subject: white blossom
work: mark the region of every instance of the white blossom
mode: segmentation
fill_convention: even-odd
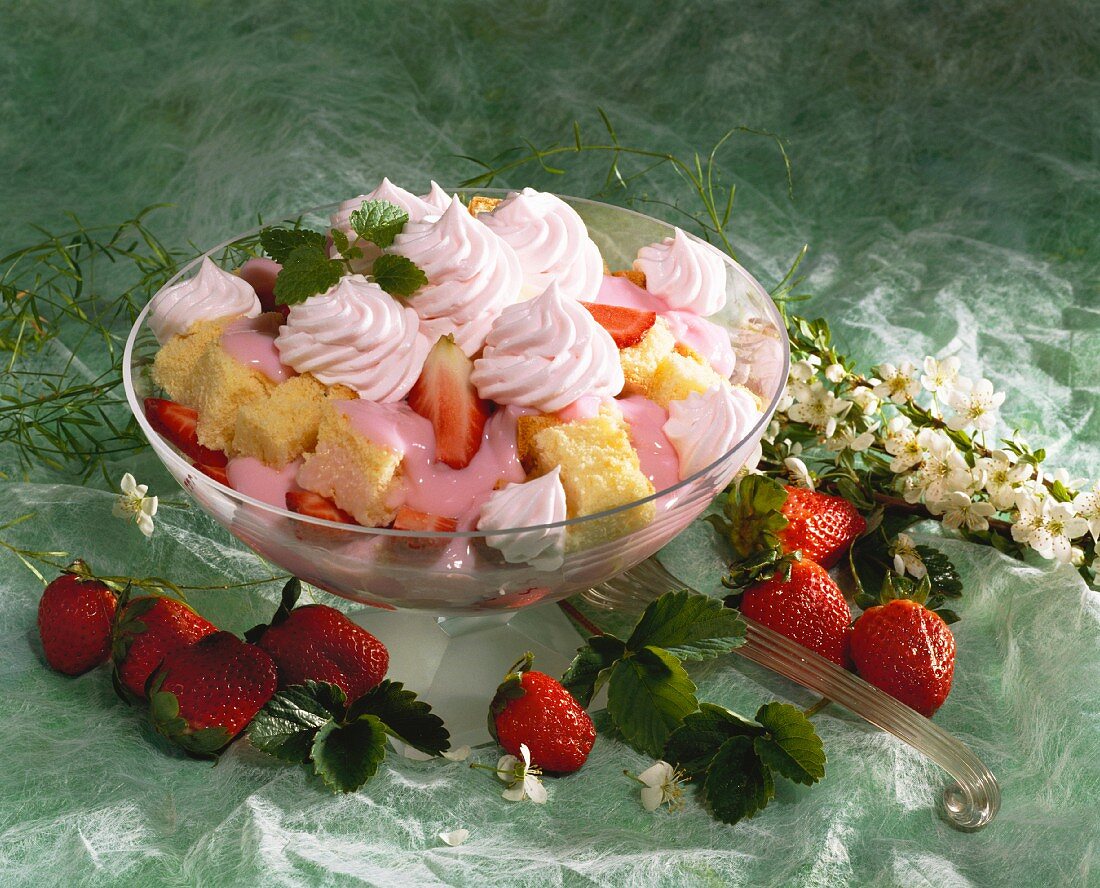
[[[884,437],[884,446],[888,453],[894,457],[890,465],[891,472],[899,473],[904,472],[921,462],[924,457],[924,449],[920,444],[908,418],[903,416],[896,416],[889,420]]]
[[[837,384],[843,381],[846,376],[846,372],[843,366],[838,363],[834,363],[825,368],[824,375],[828,381]]]
[[[875,441],[874,431],[870,430],[857,434],[854,428],[850,425],[842,423],[834,430],[834,434],[825,440],[825,446],[829,451],[838,452],[850,449],[855,452],[861,452],[869,448]]]
[[[154,518],[158,508],[158,496],[147,496],[149,486],[137,484],[133,474],[125,473],[120,482],[121,495],[117,497],[113,510],[115,516],[134,521],[143,535],[147,537],[151,536],[154,530]]]
[[[988,520],[996,511],[991,503],[979,500],[973,500],[969,494],[959,491],[954,491],[946,495],[937,505],[942,510],[944,526],[954,529],[965,527],[973,532],[988,529],[989,525]]]
[[[901,575],[908,573],[918,580],[927,574],[927,569],[910,536],[904,533],[899,533],[891,549],[895,571]]]
[[[680,785],[685,776],[666,761],[658,761],[635,778],[642,783],[641,798],[644,809],[653,812],[664,803],[671,810],[677,810],[683,803],[683,790]]]
[[[889,363],[884,363],[876,369],[882,380],[874,389],[874,394],[884,400],[888,398],[895,403],[901,404],[911,401],[920,393],[920,383],[915,377],[916,370],[911,362],[905,362],[897,367]]]
[[[825,389],[822,382],[817,381],[808,387],[797,403],[788,410],[789,416],[796,421],[804,423],[823,431],[826,437],[831,436],[836,427],[838,417],[848,410],[852,404],[837,398],[833,392]]]
[[[792,481],[797,485],[812,491],[816,490],[814,479],[804,461],[796,457],[789,457],[784,460],[784,465]]]
[[[1029,464],[1016,462],[1013,454],[1000,450],[994,450],[990,457],[983,457],[977,460],[975,468],[980,469],[983,475],[983,487],[994,507],[1000,511],[1005,511],[1011,508],[1014,502],[1017,486],[1031,477],[1034,468]]]
[[[947,426],[954,430],[962,430],[968,428],[984,431],[992,429],[996,423],[996,412],[1005,400],[1005,392],[995,392],[991,381],[983,378],[976,383],[960,378],[955,387],[945,398],[947,404],[957,412],[946,420]]]
[[[496,770],[499,778],[508,784],[508,788],[502,793],[502,797],[510,801],[520,801],[526,798],[537,804],[544,804],[547,799],[547,792],[539,777],[541,770],[531,765],[530,751],[526,744],[520,744],[521,760],[512,755],[502,756],[497,763]]]
[[[923,496],[930,509],[935,513],[933,505],[943,500],[949,492],[969,490],[973,480],[969,465],[950,439],[941,431],[923,427],[917,434],[917,441],[925,455],[920,467],[911,477],[916,480],[907,484],[904,496],[907,502],[916,503]]]
[[[1064,563],[1071,559],[1072,540],[1083,535],[1088,529],[1088,521],[1077,515],[1074,504],[1057,502],[1050,497],[1041,498],[1030,492],[1019,492],[1016,499],[1018,514],[1011,531],[1014,540],[1028,545],[1045,558],[1052,558]]]
[[[850,394],[849,398],[856,406],[865,417],[874,414],[879,408],[881,402],[872,389],[864,386],[859,386]]]
[[[959,376],[960,361],[957,357],[951,356],[939,361],[929,355],[923,361],[924,373],[920,378],[921,385],[930,393],[947,393],[953,388]]]
[[[1095,540],[1100,541],[1100,481],[1098,481],[1091,490],[1079,493],[1073,502],[1079,516],[1087,522],[1089,530]]]

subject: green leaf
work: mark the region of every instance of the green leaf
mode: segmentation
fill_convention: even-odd
[[[301,595],[301,581],[293,576],[284,586],[282,590],[280,603],[271,621],[270,626],[278,625],[288,619]],[[245,640],[250,643],[256,643],[263,635],[269,627],[269,624],[259,624],[246,631]]]
[[[373,243],[382,248],[389,247],[409,219],[408,213],[399,206],[383,200],[366,201],[358,210],[351,213],[350,222],[352,228],[360,238]]]
[[[328,258],[323,247],[319,248],[312,245],[303,245],[292,249],[275,281],[274,291],[277,301],[286,305],[292,305],[300,303],[312,296],[325,292],[338,283],[343,274],[344,267],[341,261]]]
[[[760,707],[755,718],[767,732],[767,736],[757,736],[754,741],[754,747],[761,760],[776,772],[790,780],[805,785],[811,785],[824,778],[826,758],[822,741],[803,712],[793,705],[775,702]]]
[[[671,732],[678,727],[685,717],[698,708],[694,684],[678,660],[659,648],[645,647],[630,656],[615,663],[610,674],[608,697],[608,713],[625,740],[637,750],[659,757]]]
[[[384,680],[377,686],[354,701],[348,709],[347,721],[352,722],[366,715],[375,716],[382,722],[389,733],[411,746],[429,755],[437,755],[450,748],[449,733],[438,715],[433,714],[429,705],[419,700],[414,692],[405,689],[400,682]]]
[[[347,258],[351,248],[349,238],[341,229],[333,228],[331,231],[331,236],[333,240],[333,245],[342,257]]]
[[[746,626],[737,611],[725,607],[722,601],[700,593],[685,590],[665,593],[647,607],[626,644],[629,650],[636,651],[646,646],[661,648],[679,659],[700,660],[721,655],[743,644]]]
[[[307,246],[323,253],[325,248],[325,237],[320,233],[306,229],[289,229],[274,227],[261,229],[260,236],[261,245],[270,258],[279,263],[284,263],[295,249],[302,246]]]
[[[726,823],[734,824],[747,817],[751,817],[764,808],[774,796],[774,781],[770,771],[761,760],[754,747],[753,739],[746,736],[736,736],[725,741],[719,748],[707,770],[702,789],[704,800],[716,818]]]
[[[407,257],[385,254],[375,259],[372,269],[372,276],[376,284],[392,296],[409,297],[428,282],[427,275]]]
[[[586,645],[578,650],[577,654],[562,678],[561,683],[572,695],[582,707],[587,707],[595,694],[600,674],[622,657],[626,649],[625,643],[612,635],[592,636]]]
[[[249,726],[248,736],[255,747],[279,759],[290,762],[307,762],[317,731],[330,721],[342,719],[345,707],[343,690],[335,685],[311,681],[304,684],[292,686],[275,694],[255,717]]]
[[[697,711],[686,716],[681,726],[670,734],[665,747],[664,758],[682,769],[691,777],[698,777],[706,771],[721,745],[729,738],[735,736],[746,736],[753,737],[763,733],[762,727],[721,706],[703,702]]]
[[[318,731],[311,750],[315,771],[329,787],[336,791],[347,792],[356,790],[374,775],[384,758],[387,732],[384,724],[374,715],[366,715],[346,725],[329,722]]]
[[[927,545],[918,545],[916,549],[926,567],[933,594],[937,594],[954,598],[962,596],[963,584],[955,566],[947,556],[939,550]]]

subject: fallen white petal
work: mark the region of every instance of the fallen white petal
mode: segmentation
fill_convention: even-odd
[[[457,762],[464,761],[471,755],[471,747],[467,745],[463,745],[454,749],[442,752],[442,757],[450,761],[455,761]]]
[[[663,791],[661,787],[657,786],[646,786],[641,789],[641,801],[646,811],[654,811],[659,807],[663,800]]]
[[[539,778],[530,775],[524,778],[523,785],[523,789],[532,802],[539,804],[544,804],[547,800],[547,790]]]
[[[452,831],[439,833],[439,838],[447,845],[453,847],[463,844],[469,838],[469,831],[466,829],[457,829]]]

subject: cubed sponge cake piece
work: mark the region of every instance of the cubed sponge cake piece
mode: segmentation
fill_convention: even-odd
[[[218,341],[223,330],[234,318],[221,318],[197,323],[186,334],[173,337],[159,349],[154,360],[152,375],[154,382],[166,391],[170,399],[194,408],[195,370],[200,359],[211,346]]]
[[[675,338],[665,320],[659,316],[654,324],[637,344],[620,350],[619,355],[626,383],[623,393],[630,394],[645,394],[649,389],[654,375],[660,362],[671,353],[676,345]]]
[[[236,455],[253,457],[276,469],[281,469],[304,453],[314,449],[326,399],[334,400],[354,398],[354,392],[340,385],[329,390],[312,376],[307,374],[287,379],[265,396],[244,405],[237,412],[233,446]]]
[[[644,272],[631,269],[611,272],[612,276],[626,278],[640,288],[646,290],[646,276]]]
[[[534,436],[535,474],[542,475],[557,466],[561,467],[560,479],[566,494],[567,517],[572,518],[596,513],[638,500],[654,493],[653,485],[642,472],[637,455],[631,444],[627,429],[621,417],[606,409],[595,418],[547,426]],[[655,513],[654,503],[649,503],[606,518],[569,527],[566,547],[572,551],[615,539],[651,523]]]
[[[490,212],[496,208],[502,201],[502,199],[479,195],[475,195],[470,201],[468,206],[468,210],[471,215],[475,217],[482,213]]]
[[[199,412],[197,431],[199,440],[204,446],[229,452],[232,448],[238,412],[243,406],[265,397],[277,385],[262,373],[235,360],[218,343],[214,343],[201,355],[194,368],[194,381],[191,393],[194,408]]]
[[[650,399],[666,408],[671,401],[684,399],[694,392],[701,393],[729,383],[704,360],[689,349],[678,345],[675,350],[664,357],[657,366],[650,381],[647,394]]]
[[[297,481],[301,487],[331,499],[342,509],[350,514],[363,526],[387,526],[396,516],[397,506],[391,506],[400,483],[399,470],[403,455],[394,450],[379,445],[355,431],[346,415],[337,409],[337,402],[328,399],[322,406],[315,451],[305,454],[303,466],[298,472]]]
[[[517,418],[517,455],[525,472],[532,474],[536,471],[537,456],[535,449],[535,436],[544,429],[556,425],[562,424],[563,420],[552,414],[534,414],[532,415],[522,415]]]

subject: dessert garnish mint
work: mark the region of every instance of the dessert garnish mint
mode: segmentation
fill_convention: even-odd
[[[352,228],[361,239],[372,243],[384,249],[392,245],[396,235],[400,233],[409,219],[408,213],[397,205],[383,200],[365,201],[359,210],[352,212],[349,220]]]

